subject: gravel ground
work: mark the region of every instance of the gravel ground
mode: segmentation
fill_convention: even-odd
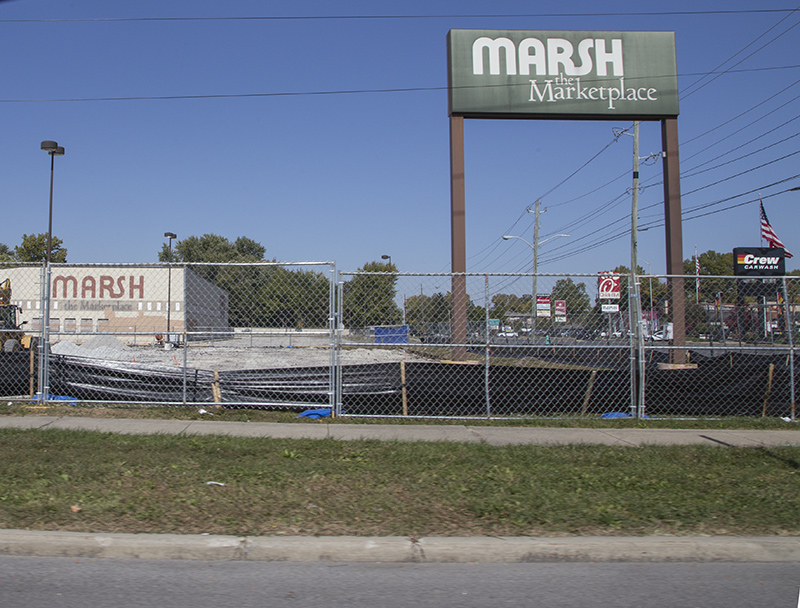
[[[282,334],[274,337],[254,336],[237,337],[212,342],[190,343],[187,349],[154,344],[127,345],[112,335],[96,335],[80,345],[70,342],[59,342],[53,345],[52,353],[113,361],[125,361],[133,363],[171,365],[183,365],[185,356],[187,366],[194,369],[226,371],[231,370],[323,366],[329,365],[331,354],[327,335],[304,335]],[[349,347],[342,350],[342,363],[346,365],[422,360],[399,347]]]

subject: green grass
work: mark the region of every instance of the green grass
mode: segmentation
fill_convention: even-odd
[[[481,444],[259,439],[206,436],[127,436],[77,431],[0,430],[0,524],[1,528],[95,532],[203,533],[245,535],[598,535],[742,535],[795,535],[800,533],[800,447],[753,449],[715,447],[493,446]]]

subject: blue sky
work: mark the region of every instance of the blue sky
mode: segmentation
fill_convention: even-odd
[[[800,12],[646,15],[650,12],[753,10],[753,2],[570,2],[559,6],[519,1],[381,2],[146,0],[0,0],[0,190],[4,211],[0,240],[13,248],[24,233],[46,232],[50,161],[38,144],[52,138],[67,149],[56,161],[53,234],[64,240],[70,262],[155,262],[167,230],[184,237],[212,232],[232,239],[245,235],[265,245],[268,258],[283,261],[336,261],[339,270],[352,270],[387,253],[402,272],[445,272],[450,268],[449,167],[445,37],[450,28],[545,30],[675,30],[681,103],[680,126],[683,211],[752,191],[761,192],[773,227],[796,257],[786,263],[789,270],[800,267],[799,192],[770,196],[800,184],[800,178],[770,186],[800,173],[800,55]],[[503,233],[532,238],[533,218],[524,208],[542,198],[541,240],[555,233],[570,233],[541,247],[539,272],[597,272],[630,263],[629,241],[632,137],[613,135],[631,122],[592,122],[467,120],[466,127],[467,270],[471,272],[530,272],[530,250],[518,241],[501,241]],[[756,193],[706,208],[720,212],[684,222],[684,259],[710,249],[726,252],[737,246],[759,246],[758,202],[725,209],[758,198]],[[640,225],[663,221],[661,163],[641,166]],[[663,224],[640,232],[640,257],[656,274],[665,272]],[[659,123],[641,123],[641,156],[661,150]],[[758,9],[793,9],[792,3],[758,2]],[[409,18],[312,19],[311,17],[409,16]],[[702,75],[729,68],[733,70],[712,80]],[[234,17],[297,17],[293,19],[223,19]],[[210,20],[147,20],[155,18],[214,18]]]

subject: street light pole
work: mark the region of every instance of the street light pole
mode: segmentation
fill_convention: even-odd
[[[540,200],[537,199],[535,203],[534,216],[535,214],[533,244],[533,265],[532,296],[533,297],[532,308],[531,333],[529,337],[531,344],[535,345],[536,339],[536,328],[538,312],[538,291],[537,284],[538,262],[539,228]],[[527,212],[531,213],[531,208],[527,206]]]
[[[41,141],[41,149],[47,152],[51,158],[49,200],[49,212],[46,256],[44,274],[42,343],[39,355],[39,379],[40,399],[45,402],[49,396],[49,348],[51,277],[52,245],[53,186],[54,182],[54,158],[65,154],[64,147],[59,146],[57,142],[49,140]]]
[[[531,331],[532,343],[535,344],[535,335],[537,308],[537,283],[538,261],[538,246],[558,237],[568,237],[571,235],[565,234],[556,234],[542,240],[534,240],[534,244],[532,244],[522,237],[511,235],[503,235],[503,240],[517,239],[520,240],[530,247],[533,252],[533,275],[532,294],[533,298],[532,305],[532,312]],[[539,202],[537,200],[537,213],[534,233],[538,238],[538,206]]]
[[[168,252],[168,297],[167,320],[167,334],[166,341],[170,343],[170,336],[171,326],[170,322],[171,308],[171,274],[172,252],[172,240],[177,238],[177,234],[170,232],[165,232],[164,237],[169,239]]]

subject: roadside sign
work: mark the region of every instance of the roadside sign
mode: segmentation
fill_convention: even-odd
[[[601,307],[602,312],[607,313],[612,313],[619,312],[619,305],[617,304],[602,304]]]
[[[551,299],[549,295],[537,295],[536,301],[537,317],[551,317]]]
[[[598,279],[598,297],[601,299],[620,299],[621,295],[621,277],[617,274],[613,274],[609,272],[601,273]]]

